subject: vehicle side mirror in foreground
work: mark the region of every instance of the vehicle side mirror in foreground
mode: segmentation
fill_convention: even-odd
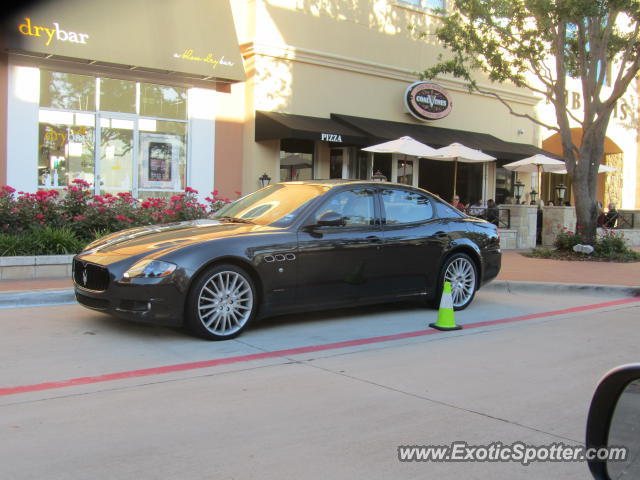
[[[332,210],[330,210],[323,213],[317,220],[317,226],[341,226],[345,224],[345,218],[340,214]]]
[[[600,449],[626,449],[626,460],[604,460],[596,458],[588,461],[589,468],[595,479],[623,479],[640,478],[640,364],[631,364],[618,367],[607,373],[599,383],[594,394],[589,411],[587,423],[586,438],[586,449],[596,452]]]

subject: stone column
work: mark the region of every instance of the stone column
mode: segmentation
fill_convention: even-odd
[[[542,245],[548,247],[552,246],[556,237],[560,230],[564,227],[572,231],[575,231],[576,223],[576,215],[574,207],[556,206],[543,206]]]
[[[499,209],[505,209],[510,211],[510,225],[512,230],[516,230],[516,249],[526,249],[535,248],[536,244],[537,206],[533,205],[501,205]]]

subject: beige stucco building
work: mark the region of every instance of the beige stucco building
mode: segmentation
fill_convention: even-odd
[[[431,35],[419,39],[417,32],[433,33],[439,19],[430,8],[444,6],[443,0],[168,0],[155,12],[146,12],[144,0],[114,0],[109,12],[96,18],[89,2],[53,0],[8,17],[4,25],[5,38],[0,56],[0,111],[8,126],[0,135],[0,181],[24,191],[63,187],[79,177],[95,185],[96,193],[130,191],[139,197],[171,194],[191,185],[205,195],[215,188],[229,198],[258,189],[266,173],[271,182],[307,178],[369,178],[379,170],[387,179],[422,186],[449,200],[453,192],[454,167],[448,162],[365,152],[361,148],[407,135],[437,148],[456,141],[490,154],[498,160],[482,164],[458,164],[455,189],[465,203],[493,198],[502,203],[512,196],[515,176],[502,165],[544,151],[559,152],[552,132],[544,131],[525,119],[514,117],[494,97],[469,93],[465,85],[456,79],[438,78],[432,84],[410,88],[419,78],[418,71],[435,63],[443,50]],[[624,208],[637,208],[640,202],[636,129],[637,92],[629,92],[610,128],[606,161],[620,167],[615,175],[604,177],[601,195],[617,199]],[[482,87],[503,97],[524,113],[554,119],[548,105],[525,90],[481,80]],[[543,176],[542,197],[548,200],[558,179]],[[538,187],[535,175],[519,174],[527,192]],[[417,116],[410,98],[425,97]],[[116,24],[123,35],[112,35]]]

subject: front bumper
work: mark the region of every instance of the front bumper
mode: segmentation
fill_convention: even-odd
[[[74,272],[73,276],[75,295],[78,303],[87,308],[105,313],[131,321],[171,326],[182,326],[185,296],[182,289],[172,276],[166,278],[150,279],[135,279],[125,282],[118,281],[126,268],[114,264],[107,267],[76,259],[74,263]],[[99,281],[93,283],[91,275],[100,277]],[[83,271],[88,271],[88,275],[82,276]]]

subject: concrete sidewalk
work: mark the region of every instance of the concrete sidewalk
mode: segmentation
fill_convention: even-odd
[[[528,258],[522,255],[523,250],[503,250],[502,268],[492,288],[508,284],[512,286],[521,282],[522,286],[528,287],[534,284],[541,288],[552,290],[557,286],[566,289],[576,288],[583,291],[589,287],[612,288],[620,287],[620,291],[633,294],[640,290],[640,263],[618,263],[583,261],[566,261]],[[0,308],[22,305],[42,305],[58,303],[68,303],[74,301],[71,278],[47,278],[30,280],[0,280]]]

